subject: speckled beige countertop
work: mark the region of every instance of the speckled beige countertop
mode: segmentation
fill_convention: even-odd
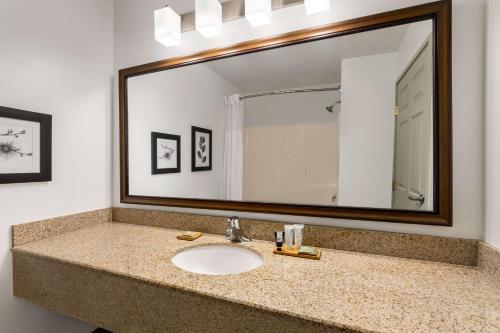
[[[323,250],[321,260],[317,261],[276,255],[272,254],[273,243],[258,241],[241,245],[253,249],[262,255],[265,263],[257,269],[243,274],[226,276],[209,276],[193,274],[179,269],[170,262],[170,257],[182,248],[212,243],[229,243],[219,236],[207,235],[192,242],[176,240],[177,231],[118,223],[105,223],[99,225],[14,247],[13,252],[27,253],[117,274],[159,286],[192,291],[209,296],[310,320],[337,327],[367,332],[500,332],[500,281],[493,275],[487,274],[477,268],[332,250]]]

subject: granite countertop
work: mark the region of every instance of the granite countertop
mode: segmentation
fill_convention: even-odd
[[[222,236],[206,235],[192,242],[176,240],[178,231],[118,223],[104,223],[99,225],[14,247],[14,253],[24,253],[91,268],[143,281],[154,285],[185,290],[329,325],[365,332],[500,332],[500,280],[476,268],[422,261],[323,249],[321,261],[311,260],[272,254],[273,243],[256,241],[239,245],[253,249],[262,255],[265,264],[255,270],[237,275],[221,276],[198,275],[181,270],[171,263],[170,258],[181,249],[202,244],[219,243],[230,244]]]

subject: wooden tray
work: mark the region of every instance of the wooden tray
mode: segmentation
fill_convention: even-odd
[[[299,254],[296,249],[293,248],[289,250],[287,250],[285,245],[284,244],[281,251],[277,251],[277,247],[274,248],[273,252],[274,254],[290,256],[298,257],[308,259],[319,260],[321,256],[321,248],[316,255]]]

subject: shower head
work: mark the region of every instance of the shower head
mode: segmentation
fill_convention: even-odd
[[[336,106],[341,104],[341,101],[338,101],[332,105],[326,107],[326,110],[331,113],[332,113],[336,110],[335,109]]]
[[[335,112],[335,108],[336,106],[341,104],[341,99],[339,100],[333,104],[325,108],[329,113],[333,113]],[[342,87],[343,86],[339,85],[336,87],[336,91],[339,95],[341,98],[342,92]]]

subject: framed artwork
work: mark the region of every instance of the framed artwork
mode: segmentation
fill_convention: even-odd
[[[201,171],[207,171],[212,170],[212,131],[210,130],[198,127],[192,126],[192,147],[191,151],[192,161],[192,172]]]
[[[51,159],[52,129],[52,116],[50,115],[9,108],[0,106],[0,184],[15,183],[42,182],[51,181]]]
[[[180,136],[155,132],[151,132],[152,156],[152,174],[180,173],[181,163],[181,147]]]

